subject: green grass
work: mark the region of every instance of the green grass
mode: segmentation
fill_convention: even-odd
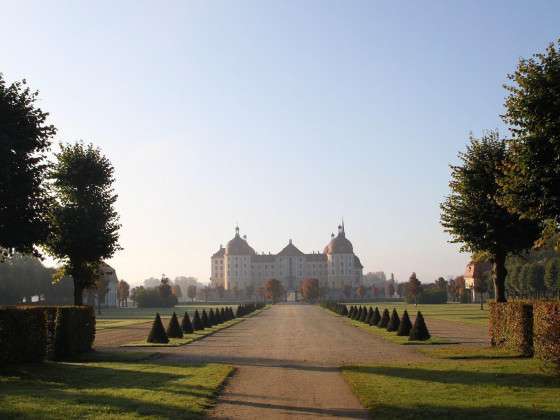
[[[546,369],[544,364],[536,359],[500,358],[492,359],[453,360],[440,360],[436,362],[399,365],[354,366],[343,367],[343,375],[361,402],[370,412],[372,419],[432,419],[436,418],[471,419],[495,419],[560,418],[560,378]]]
[[[451,346],[453,347],[433,348],[425,348],[419,349],[419,351],[429,356],[442,359],[455,359],[460,360],[477,359],[481,360],[486,359],[510,359],[521,358],[523,357],[521,353],[497,347],[462,346]]]
[[[71,362],[48,362],[0,369],[0,419],[29,419],[33,418],[48,419],[88,418],[121,419],[202,418],[223,382],[234,371],[231,366],[216,364],[186,365],[165,363],[146,354],[107,356],[97,354],[92,360]]]
[[[432,336],[430,339],[423,341],[410,341],[407,336],[400,336],[396,335],[396,332],[390,332],[383,328],[380,328],[363,323],[359,321],[348,319],[352,325],[356,327],[364,330],[368,332],[379,336],[387,340],[397,344],[404,345],[433,345],[452,344],[456,344],[455,342],[437,337]]]
[[[110,329],[126,327],[130,326],[149,322],[149,319],[96,319],[96,330],[99,331]]]
[[[487,305],[484,305],[484,310],[480,310],[480,304],[460,304],[456,303],[438,304],[427,304],[415,306],[412,304],[407,304],[403,302],[377,302],[367,303],[356,304],[357,305],[371,306],[373,307],[377,306],[381,313],[386,307],[390,311],[395,307],[400,314],[406,309],[411,317],[415,316],[417,311],[421,311],[425,318],[430,319],[438,319],[459,322],[467,324],[484,326],[488,326],[488,310]],[[353,303],[349,303],[346,305],[353,305]]]

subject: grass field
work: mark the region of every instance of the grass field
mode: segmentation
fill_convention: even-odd
[[[467,348],[425,348],[423,352],[438,357],[433,362],[398,365],[352,366],[343,368],[343,375],[364,406],[369,409],[372,417],[378,419],[425,419],[442,418],[465,419],[491,419],[560,418],[560,378],[540,361],[535,359],[524,359],[495,349]]]
[[[407,336],[399,336],[394,332],[390,332],[383,328],[378,328],[374,326],[371,326],[362,322],[348,319],[352,325],[356,327],[364,330],[370,333],[378,335],[387,340],[397,344],[406,345],[432,345],[457,344],[453,342],[442,338],[432,336],[430,339],[423,341],[410,341]]]
[[[488,325],[488,309],[486,304],[483,310],[480,309],[480,304],[460,304],[456,303],[438,304],[427,304],[415,306],[414,304],[407,304],[403,302],[381,302],[367,303],[358,304],[352,303],[347,303],[347,305],[358,305],[378,307],[381,312],[386,308],[390,311],[395,307],[400,315],[406,309],[412,317],[417,311],[421,311],[425,318],[446,320],[459,322],[467,324],[486,326]]]
[[[198,365],[168,364],[158,360],[132,354],[120,355],[101,354],[91,361],[81,361],[68,363],[52,362],[0,369],[0,419],[24,419],[28,418],[55,419],[82,418],[124,419],[141,418],[203,418],[205,409],[209,406],[224,380],[231,374],[233,368],[227,365],[211,364]]]
[[[174,311],[181,318],[186,310],[191,317],[197,309],[200,313],[203,309],[207,310],[231,306],[234,311],[237,309],[237,305],[214,305],[200,304],[196,304],[179,304],[172,308],[138,308],[134,307],[122,308],[102,308],[100,315],[96,314],[97,320],[112,320],[110,321],[127,319],[132,320],[153,320],[156,313],[160,313],[161,316],[170,317]]]

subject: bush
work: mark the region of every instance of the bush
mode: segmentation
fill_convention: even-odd
[[[409,338],[410,341],[423,341],[427,340],[431,337],[430,335],[423,316],[420,312],[418,312],[413,326],[410,331]]]
[[[213,309],[210,309],[208,313],[208,322],[210,327],[212,326],[217,325],[216,319],[215,316]]]
[[[560,302],[542,301],[536,301],[533,305],[534,333],[534,350],[535,356],[553,363],[560,369]]]
[[[388,309],[384,309],[384,310],[378,323],[377,326],[381,328],[386,328],[390,320],[390,317]]]
[[[47,358],[54,359],[60,359],[77,354],[91,351],[95,337],[95,315],[93,307],[89,306],[67,306],[63,307],[45,307],[47,322]]]
[[[215,317],[215,321],[216,325],[221,324],[223,322],[224,322],[222,318],[220,309],[216,309],[214,317]]]
[[[220,317],[222,321],[222,322],[226,322],[228,320],[226,310],[223,306],[220,311]]]
[[[397,333],[398,336],[409,336],[412,328],[412,324],[409,317],[408,312],[405,310],[402,317],[400,321],[400,324]]]
[[[5,364],[27,362],[38,362],[43,360],[46,356],[47,336],[45,311],[39,308],[6,308],[0,310],[0,365]]]
[[[393,309],[389,322],[387,325],[387,331],[392,332],[397,331],[400,325],[400,319],[396,310],[397,309]]]
[[[377,325],[381,319],[381,315],[378,308],[376,307],[375,306],[374,312],[372,316],[370,325],[374,326],[378,326]]]
[[[195,331],[202,330],[204,329],[204,325],[199,314],[198,310],[195,310],[195,312],[193,318],[192,324]]]
[[[155,318],[147,340],[147,342],[152,343],[168,343],[169,341],[161,320],[159,313],[157,313]]]
[[[209,324],[209,320],[206,312],[203,308],[201,318],[201,323],[203,327],[204,328],[208,328],[212,326]]]
[[[173,312],[172,316],[169,322],[166,332],[166,334],[168,338],[181,338],[183,337],[183,333],[175,312]]]
[[[343,316],[348,316],[348,312],[349,313],[346,305],[341,305],[341,310],[340,314]]]
[[[533,307],[530,303],[524,302],[508,302],[502,303],[490,302],[489,325],[489,333],[492,346],[502,347],[519,352],[525,356],[533,356]]]
[[[363,307],[362,316],[361,314],[360,320],[361,322],[366,323],[368,314],[368,311],[366,307]]]
[[[370,306],[368,310],[368,311],[365,322],[370,325],[371,325],[371,321],[374,313],[373,308]]]
[[[157,288],[140,288],[135,295],[135,299],[137,304],[139,308],[158,307],[171,307],[175,306],[178,302],[176,296],[172,294],[167,296],[162,296]]]
[[[192,334],[194,331],[190,318],[187,312],[186,311],[182,320],[181,326],[182,330],[185,334]]]
[[[414,296],[408,295],[406,296],[405,301],[410,304],[416,303],[419,304],[441,304],[447,302],[447,291],[435,288],[424,288],[418,295],[415,302]]]

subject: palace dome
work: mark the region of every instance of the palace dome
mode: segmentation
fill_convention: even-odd
[[[246,239],[241,237],[239,234],[239,229],[237,226],[235,237],[227,243],[225,250],[225,255],[252,255],[256,254],[253,248],[247,243]]]
[[[339,225],[339,230],[338,234],[335,238],[334,235],[329,243],[324,249],[323,254],[353,254],[353,247],[351,243],[345,236],[344,227]]]

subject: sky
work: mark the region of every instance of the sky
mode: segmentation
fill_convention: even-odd
[[[279,252],[291,239],[304,252],[322,250],[344,217],[346,232],[367,272],[382,270],[405,282],[413,270],[423,282],[462,273],[470,255],[460,253],[439,224],[439,205],[449,191],[449,163],[457,163],[457,153],[465,148],[470,132],[476,135],[493,128],[508,134],[500,119],[506,92],[502,86],[520,58],[541,51],[559,36],[560,1],[212,1],[0,1],[0,70],[8,82],[26,78],[32,88],[40,90],[39,106],[50,113],[50,121],[59,129],[55,143],[82,140],[96,144],[114,164],[123,249],[109,261],[120,277],[135,285],[150,277],[186,275],[209,281],[211,254],[233,237],[236,222],[257,252]]]

